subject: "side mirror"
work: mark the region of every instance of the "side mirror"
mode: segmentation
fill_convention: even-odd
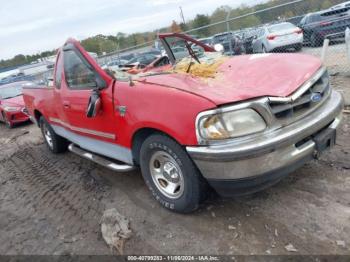
[[[215,51],[218,52],[223,52],[224,50],[224,46],[221,44],[215,44],[214,47]]]
[[[101,102],[100,93],[98,89],[93,89],[90,97],[86,113],[86,115],[88,118],[92,118],[94,117],[100,112],[102,104]]]
[[[98,89],[102,89],[106,88],[106,83],[100,76],[96,74],[95,77],[95,79],[96,85]]]

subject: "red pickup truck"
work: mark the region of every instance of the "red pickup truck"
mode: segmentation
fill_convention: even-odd
[[[182,34],[163,34],[159,36],[167,55],[148,67],[133,73],[104,71],[75,40],[69,39],[58,52],[52,87],[24,89],[24,101],[31,116],[41,129],[48,147],[55,153],[71,151],[116,171],[129,171],[139,166],[145,181],[155,199],[168,209],[179,212],[190,212],[196,209],[212,187],[222,196],[229,196],[251,193],[270,186],[335,143],[336,129],[340,122],[343,105],[343,97],[330,87],[328,73],[318,58],[301,54],[263,54],[229,57],[223,56],[212,48]]]

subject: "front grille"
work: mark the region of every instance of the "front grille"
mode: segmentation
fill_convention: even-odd
[[[310,113],[319,105],[325,101],[328,96],[330,92],[329,77],[326,71],[315,83],[300,96],[292,102],[287,102],[273,100],[269,103],[271,111],[277,120],[283,124],[287,124],[297,120],[302,117]]]

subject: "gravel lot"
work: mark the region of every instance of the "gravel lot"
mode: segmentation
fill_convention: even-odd
[[[291,175],[272,188],[248,197],[226,200],[213,196],[194,214],[180,215],[172,213],[160,207],[152,198],[143,181],[139,171],[128,173],[115,173],[81,158],[71,153],[56,155],[51,154],[43,142],[40,131],[36,126],[28,124],[9,130],[0,124],[0,254],[111,254],[111,250],[104,242],[101,235],[99,222],[104,210],[113,207],[129,219],[133,235],[125,244],[125,254],[302,254],[350,254],[350,114],[344,114],[344,119],[338,135],[337,145],[332,151],[324,154],[319,161],[313,161]],[[333,86],[345,94],[349,106],[350,77],[340,73],[332,78]],[[285,245],[292,244],[298,252],[287,251]]]

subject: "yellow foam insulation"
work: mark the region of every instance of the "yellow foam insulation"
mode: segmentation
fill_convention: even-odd
[[[192,64],[188,73],[194,76],[204,78],[213,78],[216,76],[217,72],[219,66],[225,62],[228,58],[229,57],[221,57],[219,58],[214,60],[201,62],[200,64],[192,60]],[[173,70],[174,72],[179,73],[187,73],[188,68],[191,61],[190,59],[184,59],[178,63]]]

